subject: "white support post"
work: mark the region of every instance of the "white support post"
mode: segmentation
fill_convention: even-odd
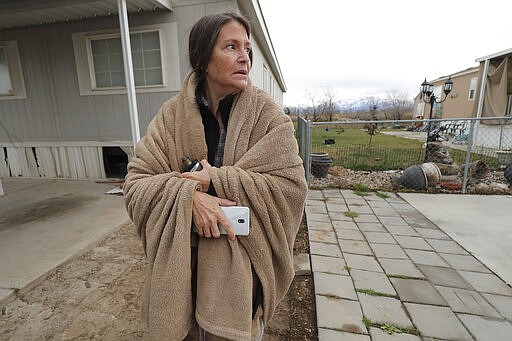
[[[0,196],[3,196],[4,194],[3,187],[2,186],[1,177],[0,180]]]
[[[484,63],[484,68],[482,73],[482,77],[480,87],[479,97],[477,109],[476,118],[482,118],[483,106],[485,98],[487,82],[487,77],[490,59],[486,59]],[[472,135],[472,139],[471,143],[474,144],[476,143],[478,136],[478,132],[481,121],[477,121],[474,125],[474,130]]]
[[[118,0],[118,10],[122,45],[124,66],[125,77],[129,106],[133,146],[135,155],[135,147],[140,138],[139,121],[138,116],[136,95],[132,60],[130,39],[129,32],[128,17],[127,13],[126,0]]]
[[[479,99],[478,104],[476,116],[478,118],[480,118],[482,114],[483,108],[484,99],[486,91],[488,69],[490,60],[486,59],[484,63],[484,68],[482,73],[482,77],[480,87]]]

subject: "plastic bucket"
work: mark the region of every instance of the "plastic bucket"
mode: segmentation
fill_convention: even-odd
[[[312,160],[315,159],[329,159],[329,154],[327,153],[311,153],[310,155]]]
[[[439,168],[435,163],[431,162],[427,163],[424,163],[420,166],[422,169],[427,179],[427,185],[432,185],[440,182],[441,180],[441,172]]]
[[[320,178],[326,178],[330,167],[332,164],[332,159],[330,159],[328,154],[326,153],[312,153],[311,156],[311,174],[315,177]]]
[[[398,179],[399,184],[404,187],[419,190],[423,190],[427,188],[428,180],[422,168],[417,165],[413,165],[413,166],[406,168]]]

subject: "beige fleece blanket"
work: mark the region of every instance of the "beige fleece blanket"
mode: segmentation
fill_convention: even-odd
[[[198,182],[182,178],[180,174],[181,158],[185,156],[199,159],[208,158],[201,116],[195,101],[195,74],[189,74],[179,95],[166,102],[148,127],[147,135],[137,144],[135,157],[129,164],[124,189],[127,210],[137,229],[148,260],[147,277],[143,291],[142,314],[144,323],[148,329],[147,338],[153,340],[183,340],[195,320],[208,332],[233,340],[251,340],[256,332],[252,322],[252,265],[263,286],[263,317],[265,324],[271,319],[276,307],[286,293],[293,278],[293,244],[301,220],[306,192],[305,177],[291,121],[267,94],[250,85],[236,97],[231,111],[226,138],[223,166],[215,170],[212,180],[219,196],[236,201],[238,205],[250,207],[251,235],[231,241],[224,236],[218,239],[200,239],[198,245],[197,280],[197,295],[194,306],[191,283],[192,195],[200,187]]]

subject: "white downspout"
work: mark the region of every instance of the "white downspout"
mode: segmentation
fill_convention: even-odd
[[[130,41],[128,20],[126,4],[126,0],[118,0],[118,12],[119,16],[121,37],[123,54],[124,68],[129,107],[132,134],[133,152],[135,156],[135,147],[140,138],[140,134],[135,87],[133,69],[131,50],[131,45]]]

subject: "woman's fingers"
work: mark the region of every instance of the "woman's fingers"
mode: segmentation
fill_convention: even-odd
[[[222,211],[221,206],[232,206],[237,204],[230,200],[211,196],[205,193],[198,191],[194,193],[192,211],[194,224],[200,237],[209,238],[213,237],[215,238],[219,238],[221,234],[220,233],[219,225],[223,226],[227,233],[228,238],[232,240],[236,238],[228,220]]]
[[[218,204],[220,206],[236,206],[236,202],[231,200],[222,198],[217,198],[219,199]]]
[[[235,240],[235,234],[232,228],[230,223],[222,211],[221,212],[221,216],[219,220],[219,225],[221,225],[224,229],[225,230],[227,235],[230,240]]]

